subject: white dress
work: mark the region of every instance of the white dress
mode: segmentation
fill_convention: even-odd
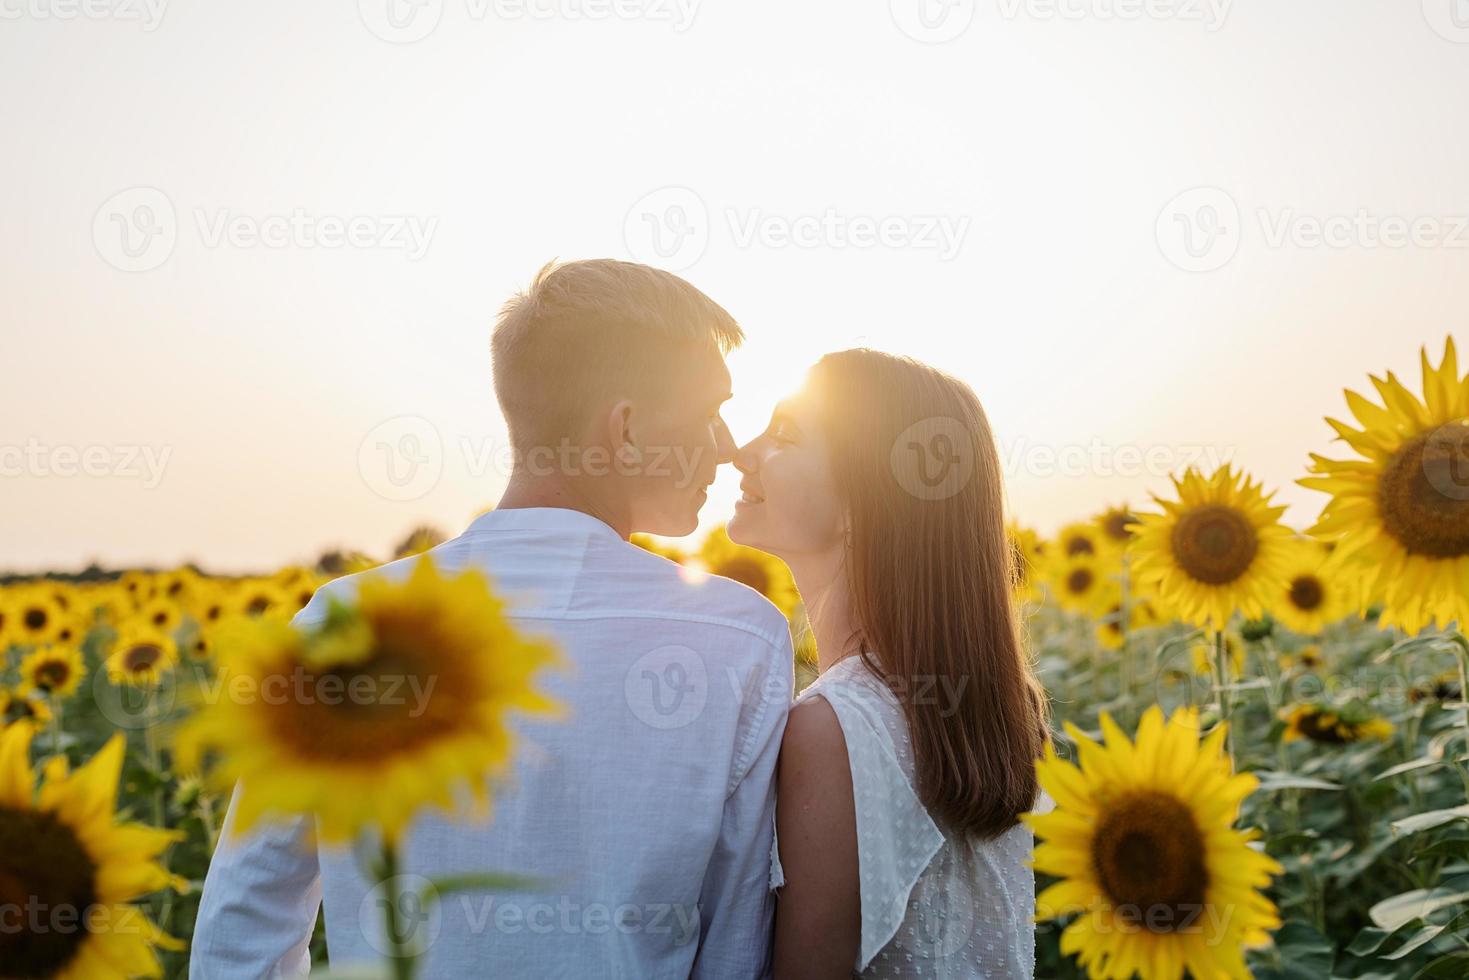
[[[1032,857],[1032,831],[1021,823],[992,840],[980,843],[946,835],[933,821],[915,792],[913,759],[906,720],[894,695],[855,655],[833,665],[799,695],[797,704],[817,695],[827,700],[838,718],[846,742],[854,791],[860,875],[861,941],[854,976],[870,978],[1032,978],[1034,971],[1034,877],[1026,863]],[[772,852],[771,888],[784,884],[777,843]],[[1050,806],[1043,793],[1041,807]]]

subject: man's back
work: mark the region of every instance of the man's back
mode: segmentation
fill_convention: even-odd
[[[792,684],[789,637],[783,616],[755,592],[723,579],[690,580],[678,566],[625,542],[604,523],[573,510],[534,508],[490,512],[431,556],[449,574],[471,567],[487,572],[520,629],[550,638],[562,651],[566,669],[546,675],[541,686],[566,709],[559,720],[516,719],[516,763],[496,796],[490,821],[470,824],[431,811],[420,815],[403,843],[403,872],[432,879],[478,872],[508,872],[537,879],[534,890],[454,893],[410,919],[414,940],[426,944],[422,977],[758,976],[765,968],[772,908],[767,886],[774,800],[773,775]],[[318,893],[324,902],[329,952],[334,965],[382,959],[381,909],[349,850],[298,853],[304,820],[222,845],[213,861],[196,931],[192,968],[195,978],[251,976],[299,967]],[[328,595],[351,593],[351,578],[328,585],[297,618],[302,626],[325,616]],[[382,569],[389,576],[406,575],[415,558]]]

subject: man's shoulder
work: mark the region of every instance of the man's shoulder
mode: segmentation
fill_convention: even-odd
[[[640,615],[700,622],[746,632],[778,648],[789,645],[789,626],[785,617],[776,606],[758,591],[734,580],[698,571],[629,543],[624,543],[615,574],[619,576],[623,601],[638,609]]]

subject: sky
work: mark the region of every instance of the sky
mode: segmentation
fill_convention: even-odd
[[[874,0],[796,4],[749,0],[360,0],[321,4],[172,0],[0,0],[0,229],[0,570],[195,563],[216,571],[266,570],[343,546],[382,556],[416,524],[456,533],[503,489],[505,430],[491,390],[488,339],[496,309],[547,260],[613,256],[677,270],[736,315],[749,339],[730,360],[735,394],[725,416],[738,440],[758,435],[772,406],[823,352],[864,345],[916,356],[968,381],[985,405],[998,440],[1013,516],[1046,532],[1117,502],[1144,508],[1183,467],[1232,461],[1277,490],[1290,524],[1308,526],[1323,498],[1295,484],[1313,452],[1342,452],[1322,418],[1346,412],[1341,391],[1387,369],[1416,380],[1419,346],[1469,338],[1469,125],[1469,1],[1297,0]],[[704,527],[730,515],[739,476],[729,469],[712,489]]]

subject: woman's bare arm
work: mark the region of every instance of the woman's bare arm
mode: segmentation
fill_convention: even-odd
[[[814,697],[792,709],[782,741],[777,782],[777,823],[780,858],[786,881],[777,903],[774,945],[774,975],[777,980],[819,980],[851,977],[858,959],[861,924],[858,855],[853,789],[845,741],[835,712],[824,698]]]

